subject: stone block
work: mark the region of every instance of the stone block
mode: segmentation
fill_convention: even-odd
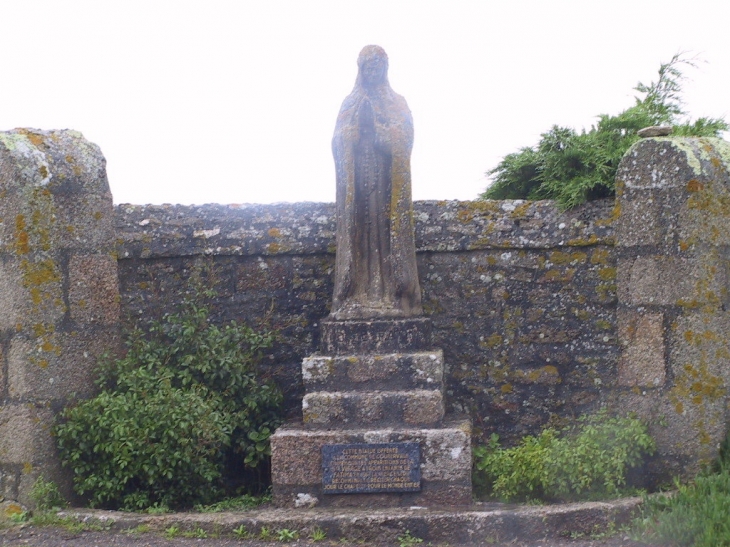
[[[704,304],[717,305],[726,298],[727,273],[722,261],[712,255],[701,257],[689,258],[669,256],[639,256],[629,264],[621,263],[629,268],[626,291],[621,290],[621,295],[626,294],[629,303],[636,306],[649,305],[665,305],[689,307],[697,307]]]
[[[439,423],[444,415],[443,395],[440,390],[410,390],[404,391],[348,392],[315,392],[305,395],[302,405],[304,423],[309,427],[319,428],[324,427],[357,427],[367,425],[394,425],[401,424],[425,426]]]
[[[730,386],[730,314],[720,311],[713,313],[698,311],[675,318],[669,335],[669,364],[674,380],[672,394],[683,406],[711,404],[725,400]]]
[[[76,332],[48,332],[37,338],[30,338],[18,335],[12,338],[8,355],[8,390],[11,398],[24,398],[39,401],[67,401],[72,395],[76,397],[89,397],[97,391],[94,381],[98,357],[106,351],[114,352],[119,349],[120,341],[118,332],[114,327],[93,329]]]
[[[631,310],[621,310],[618,314],[618,329],[619,339],[623,349],[618,365],[618,384],[624,386],[652,387],[660,387],[665,384],[666,376],[665,345],[663,321],[664,317],[663,313],[641,313]]]
[[[323,321],[321,346],[323,354],[332,355],[347,355],[369,353],[381,353],[404,352],[431,350],[431,320],[423,317],[404,319],[349,321]]]
[[[70,258],[68,267],[69,271],[69,283],[68,296],[71,318],[78,323],[95,323],[103,325],[117,325],[119,321],[120,302],[117,273],[117,261],[113,256],[106,254],[96,254],[92,255],[75,255]]]
[[[61,258],[58,254],[49,252],[6,257],[0,265],[0,288],[2,296],[0,300],[0,309],[4,312],[0,321],[0,328],[18,330],[29,327],[37,323],[55,324],[62,320],[66,311],[63,295],[64,275]]]
[[[114,214],[112,196],[109,192],[105,194],[82,194],[60,195],[54,196],[57,219],[55,229],[58,235],[57,244],[63,248],[82,251],[91,249],[100,252],[113,253],[116,234],[113,224]]]
[[[466,505],[471,503],[471,430],[468,419],[450,419],[440,428],[409,428],[322,430],[309,431],[295,424],[288,424],[278,429],[271,438],[272,450],[272,478],[275,502],[279,506],[294,506],[297,495],[309,495],[318,499],[321,506],[400,506],[423,505]],[[322,467],[321,446],[328,444],[395,443],[414,442],[420,444],[422,491],[418,492],[378,494],[346,494],[322,495]]]
[[[677,405],[677,398],[670,392],[651,391],[636,393],[632,391],[620,393],[614,403],[624,413],[633,413],[648,424],[649,432],[656,442],[657,449],[652,463],[647,471],[651,475],[647,482],[654,487],[672,481],[676,476],[687,480],[696,476],[703,466],[717,459],[719,446],[727,431],[724,400],[707,405]]]
[[[0,465],[4,466],[8,464],[26,467],[53,459],[55,452],[55,445],[50,429],[54,422],[52,413],[50,409],[34,407],[28,404],[8,404],[0,408]]]
[[[31,302],[27,299],[23,297],[23,279],[19,261],[15,260],[9,260],[5,261],[0,261],[0,330],[15,330],[18,325],[22,325],[30,313],[31,307]]]
[[[650,191],[641,191],[626,189],[623,194],[617,199],[620,205],[621,213],[615,224],[616,245],[620,247],[651,246],[660,245],[662,238],[662,227],[660,213],[660,205],[656,199],[646,198]]]
[[[647,138],[639,141],[627,151],[619,166],[617,173],[617,180],[624,184],[627,189],[639,189],[643,190],[660,189],[684,189],[686,182],[697,176],[701,175],[701,167],[696,158],[699,154],[698,149],[698,139],[686,138]]]
[[[302,377],[307,391],[358,390],[440,389],[443,382],[443,354],[441,349],[429,352],[424,352],[337,356],[315,355],[304,358],[302,366]]]

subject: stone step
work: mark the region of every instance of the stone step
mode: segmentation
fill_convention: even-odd
[[[302,407],[304,425],[309,428],[326,428],[337,427],[348,428],[374,426],[432,426],[440,423],[444,415],[443,395],[441,389],[431,390],[420,389],[405,391],[383,391],[361,392],[325,391],[309,393],[303,398]]]
[[[448,418],[441,427],[425,428],[411,427],[389,428],[369,428],[338,430],[309,430],[296,423],[287,424],[279,428],[271,438],[272,456],[272,477],[274,501],[277,505],[285,507],[296,507],[298,500],[307,499],[320,506],[355,506],[364,507],[460,505],[468,505],[472,502],[471,481],[471,425],[467,418]],[[368,445],[390,443],[418,443],[420,450],[420,491],[412,492],[325,494],[323,488],[323,470],[322,447],[326,445]]]
[[[362,391],[419,389],[440,390],[443,385],[443,352],[439,350],[422,352],[332,356],[322,355],[314,355],[304,359],[302,365],[302,375],[306,392],[325,391]]]

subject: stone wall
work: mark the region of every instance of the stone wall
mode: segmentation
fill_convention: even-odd
[[[658,441],[659,453],[645,471],[653,484],[697,471],[700,464],[715,457],[729,425],[727,386],[730,381],[730,327],[727,286],[730,264],[730,144],[714,139],[651,138],[640,141],[625,156],[617,177],[617,199],[591,203],[564,213],[549,201],[415,202],[417,256],[425,312],[433,321],[435,344],[445,352],[447,407],[471,416],[478,441],[496,432],[507,442],[604,405],[644,416]],[[118,328],[162,316],[173,309],[195,276],[218,292],[211,303],[217,320],[237,319],[278,331],[279,337],[263,368],[283,385],[291,415],[301,411],[301,360],[319,349],[319,322],[329,313],[335,247],[334,205],[313,203],[200,207],[112,205],[101,152],[76,132],[16,130],[0,136],[0,496],[27,502],[29,488],[40,473],[68,487],[70,479],[60,468],[50,430],[55,415],[69,400],[93,394],[93,367],[100,352],[119,347]]]
[[[119,299],[112,219],[112,200],[105,172],[105,161],[98,148],[73,131],[17,130],[0,134],[0,497],[29,503],[29,492],[39,474],[57,482],[70,497],[70,476],[62,471],[51,432],[55,414],[73,399],[94,393],[93,372],[98,355],[106,350],[113,350],[119,339]]]
[[[496,431],[509,441],[535,431],[553,416],[573,415],[593,407],[607,389],[616,385],[618,350],[616,330],[616,269],[611,220],[614,201],[597,202],[563,214],[552,203],[516,201],[428,202],[415,202],[416,240],[425,312],[433,320],[436,345],[444,350],[447,369],[447,394],[450,407],[470,413],[481,436]],[[123,315],[127,322],[161,315],[187,287],[187,279],[201,262],[212,266],[211,283],[218,291],[215,312],[222,319],[244,319],[252,324],[263,323],[282,334],[271,359],[272,369],[287,392],[290,411],[297,412],[302,394],[301,360],[318,350],[319,321],[327,315],[331,297],[335,229],[333,204],[295,204],[227,206],[118,206],[116,220]]]
[[[445,351],[448,406],[471,415],[478,441],[495,432],[507,442],[604,405],[644,417],[658,441],[658,455],[644,471],[651,483],[667,482],[674,475],[690,476],[715,456],[727,430],[729,413],[726,387],[730,379],[727,304],[730,210],[729,144],[715,139],[654,138],[640,141],[627,153],[618,174],[618,199],[592,203],[569,212],[560,212],[550,201],[415,202],[416,241],[425,312],[433,321],[436,344]],[[270,362],[272,371],[287,391],[290,412],[298,411],[301,394],[300,360],[318,349],[319,321],[327,315],[331,296],[335,230],[332,204],[305,204],[260,206],[118,206],[116,219],[122,299],[126,322],[162,313],[184,287],[195,264],[203,259],[214,266],[212,283],[219,291],[215,309],[218,316],[263,323],[282,333]]]

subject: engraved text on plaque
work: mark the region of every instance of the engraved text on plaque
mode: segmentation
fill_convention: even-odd
[[[420,448],[418,443],[389,443],[385,444],[353,444],[323,445],[322,450],[323,480],[323,493],[328,494],[395,492],[411,492],[420,490]]]

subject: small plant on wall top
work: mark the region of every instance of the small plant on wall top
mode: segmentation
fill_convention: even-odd
[[[227,469],[261,469],[266,467],[270,453],[268,437],[280,423],[279,411],[282,395],[276,386],[260,377],[256,365],[263,351],[272,345],[273,334],[257,332],[245,325],[234,322],[219,327],[210,321],[211,310],[205,303],[214,293],[198,288],[182,301],[179,310],[147,325],[145,333],[137,327],[128,335],[126,355],[120,359],[107,359],[101,364],[99,383],[102,391],[97,397],[66,409],[55,430],[64,464],[72,468],[76,492],[88,497],[93,506],[141,510],[152,506],[183,507],[215,501],[223,495]],[[252,491],[261,485],[249,484]]]
[[[654,452],[655,444],[641,421],[633,417],[612,417],[604,410],[595,415],[580,418],[576,425],[559,431],[553,428],[546,428],[537,436],[526,436],[517,446],[510,448],[501,447],[497,436],[493,435],[488,445],[474,448],[474,483],[479,494],[506,500],[554,500],[595,499],[619,495],[627,483],[627,472],[642,463],[643,459]]]

